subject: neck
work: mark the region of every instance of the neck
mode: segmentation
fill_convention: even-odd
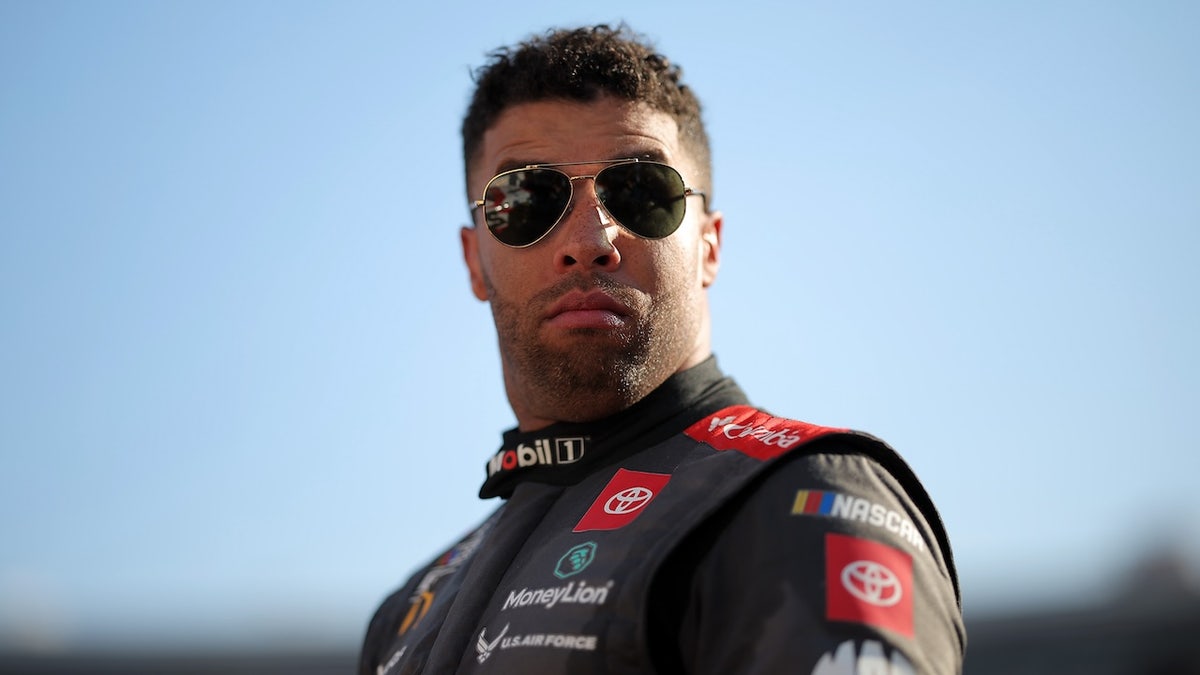
[[[556,422],[531,430],[523,428],[506,431],[501,450],[488,461],[488,478],[480,492],[480,497],[507,496],[518,483],[529,480],[560,485],[573,484],[596,469],[637,453],[678,433],[705,415],[731,405],[747,403],[745,396],[733,381],[722,374],[713,357],[669,378],[656,389],[633,405],[605,418],[582,422]],[[556,461],[560,452],[572,458],[567,464]]]

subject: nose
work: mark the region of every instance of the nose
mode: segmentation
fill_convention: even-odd
[[[594,181],[588,186],[575,182],[592,176],[580,176],[571,178],[573,187],[572,203],[555,229],[561,230],[554,240],[555,246],[554,265],[558,273],[594,271],[614,271],[620,266],[621,256],[616,244],[620,231],[619,225],[604,209],[595,193]]]

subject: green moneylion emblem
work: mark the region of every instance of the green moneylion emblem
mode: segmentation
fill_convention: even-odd
[[[568,550],[559,560],[554,571],[556,577],[564,579],[584,571],[594,560],[597,547],[596,542],[588,542],[574,546]]]

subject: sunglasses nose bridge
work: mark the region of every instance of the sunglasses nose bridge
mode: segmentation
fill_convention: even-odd
[[[571,184],[573,191],[574,187],[575,181],[590,179],[593,181],[593,188],[594,190],[594,185],[597,174],[591,174],[589,175],[568,176],[568,179]]]
[[[604,204],[596,187],[596,179],[600,172],[594,174],[590,174],[574,176],[567,175],[571,188],[570,202],[567,207],[568,211],[579,194],[576,189],[574,182],[589,179],[592,181],[592,194],[595,201],[595,205],[607,213],[607,208]]]

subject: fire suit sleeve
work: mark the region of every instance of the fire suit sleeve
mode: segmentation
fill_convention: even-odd
[[[377,675],[377,670],[387,656],[385,651],[395,639],[397,628],[401,625],[406,612],[410,609],[409,599],[414,593],[419,576],[415,575],[401,589],[390,594],[381,604],[370,621],[360,652],[357,673],[361,675]]]
[[[658,607],[676,607],[678,610],[655,610],[650,631],[669,623],[673,628],[665,631],[679,649],[666,657],[656,648],[659,670],[708,675],[733,673],[800,673],[805,675],[875,672],[897,674],[959,674],[966,640],[947,543],[930,504],[923,513],[902,483],[872,458],[852,452],[830,451],[787,458],[747,489],[676,551],[664,567],[655,591]],[[673,618],[661,612],[679,611]]]

